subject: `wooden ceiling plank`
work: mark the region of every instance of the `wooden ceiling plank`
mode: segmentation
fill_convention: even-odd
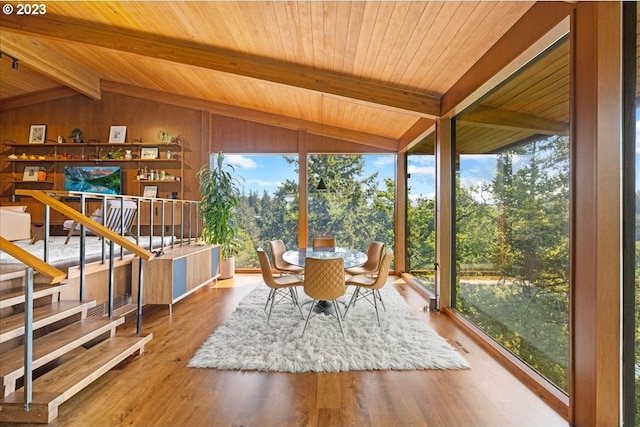
[[[35,20],[16,15],[0,15],[0,25],[6,31],[13,31],[63,39],[69,41],[88,44],[193,66],[205,68],[272,82],[350,98],[367,104],[380,105],[433,118],[440,114],[440,98],[410,91],[403,90],[316,70],[306,69],[279,62],[241,55],[181,40],[152,37],[139,32],[125,31],[113,31],[113,28],[88,24],[80,21],[55,18],[48,15]]]
[[[330,137],[386,150],[397,150],[398,141],[394,139],[357,131],[345,129],[339,127],[253,110],[191,97],[122,84],[116,82],[102,81],[102,91],[144,99],[198,110],[207,111],[214,114],[295,130],[304,130],[311,134],[323,135]]]
[[[0,34],[0,49],[18,59],[22,63],[57,82],[69,87],[93,99],[100,99],[101,95],[100,88],[100,79],[85,66],[70,59],[56,55],[45,42],[29,37],[20,37],[3,30]]]

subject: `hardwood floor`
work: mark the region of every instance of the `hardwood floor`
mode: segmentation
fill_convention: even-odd
[[[456,371],[378,371],[294,374],[226,371],[187,368],[186,364],[203,342],[232,312],[240,299],[262,281],[260,276],[242,274],[203,288],[174,305],[171,317],[166,306],[145,306],[143,320],[143,332],[153,332],[154,337],[141,356],[129,359],[61,406],[58,418],[50,425],[71,427],[78,426],[248,426],[330,426],[479,426],[483,427],[518,426],[568,426],[567,422],[484,352],[441,313],[424,313],[419,309],[428,303],[413,289],[395,277],[390,278],[419,316],[460,350],[472,365],[472,369]],[[135,319],[129,319],[119,333],[135,333]]]

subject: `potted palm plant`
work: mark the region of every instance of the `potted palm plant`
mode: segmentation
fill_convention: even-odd
[[[233,175],[235,170],[234,165],[224,164],[224,156],[223,152],[218,152],[212,166],[204,165],[200,168],[198,175],[200,190],[200,212],[202,216],[203,226],[201,237],[205,243],[214,244],[220,244],[222,260],[220,268],[220,278],[226,278],[233,277],[235,266],[235,256],[240,248],[241,242],[238,236],[239,228],[236,216],[236,208],[240,201],[241,193],[239,179]]]

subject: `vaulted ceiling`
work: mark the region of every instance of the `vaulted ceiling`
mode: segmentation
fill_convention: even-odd
[[[426,131],[441,112],[442,96],[530,9],[535,2],[441,1],[391,2],[251,1],[191,2],[117,1],[45,2],[46,14],[26,16],[15,13],[20,4],[11,2],[15,12],[0,15],[0,51],[18,59],[17,71],[5,55],[0,63],[0,109],[4,109],[79,93],[98,100],[105,91],[192,107],[220,114],[336,137],[381,148],[398,148],[398,143]]]

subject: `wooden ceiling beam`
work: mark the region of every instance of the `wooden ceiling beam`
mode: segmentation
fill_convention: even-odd
[[[85,21],[56,17],[50,14],[33,19],[31,17],[14,15],[0,15],[0,26],[5,30],[56,38],[141,55],[148,57],[214,70],[343,97],[370,105],[381,106],[403,112],[434,118],[440,115],[440,98],[410,91],[386,86],[367,81],[316,70],[302,68],[289,63],[279,62],[223,50],[182,40],[153,37],[141,32],[125,31],[111,27],[86,24]]]
[[[459,115],[456,121],[472,124],[476,126],[495,129],[497,128],[501,129],[521,131],[529,132],[534,134],[555,135],[569,135],[569,123],[552,120],[500,109],[496,109],[484,106],[481,106],[468,113]]]
[[[100,99],[100,79],[87,67],[69,58],[54,54],[46,42],[30,37],[19,36],[4,30],[0,33],[0,50],[18,59],[18,64],[25,64],[30,68],[51,79],[93,99]]]
[[[413,126],[407,130],[403,136],[399,140],[398,152],[406,152],[421,141],[432,132],[435,132],[435,121],[430,119],[423,118],[419,118]]]
[[[44,90],[10,98],[0,101],[0,111],[6,111],[12,109],[35,104],[68,97],[78,95],[78,92],[66,86],[61,86],[56,88]]]
[[[322,135],[386,150],[397,150],[398,144],[397,140],[367,133],[330,126],[304,120],[253,110],[201,99],[128,85],[115,82],[102,81],[101,90],[107,92],[183,107],[204,111],[219,115],[295,130],[304,130],[311,134]]]

